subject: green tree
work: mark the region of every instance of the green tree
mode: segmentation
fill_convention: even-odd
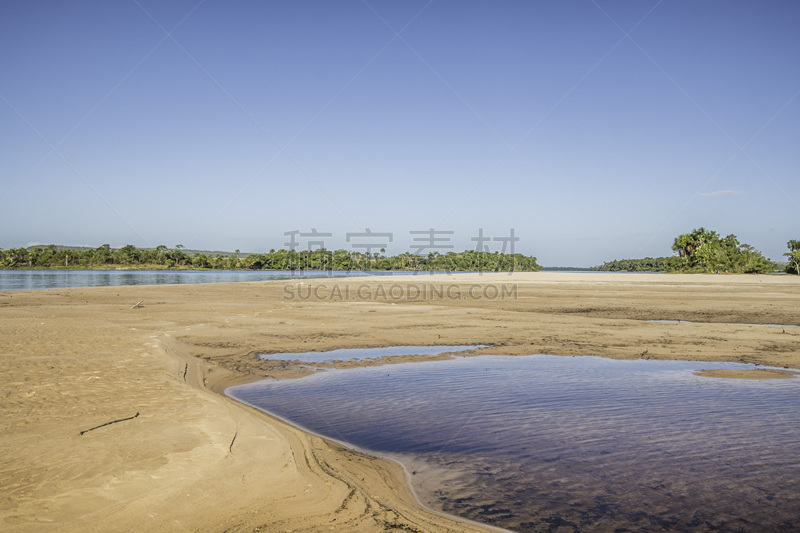
[[[154,251],[155,253],[155,259],[157,263],[162,265],[166,264],[168,257],[168,248],[163,244],[157,246]]]
[[[120,264],[127,265],[139,264],[141,257],[141,251],[132,245],[126,245],[116,251],[113,255],[116,256],[117,260]]]
[[[104,265],[113,263],[113,259],[111,250],[109,244],[103,244],[95,250],[94,259],[95,264],[100,265]]]
[[[684,234],[675,238],[672,249],[678,253],[678,258],[671,265],[674,270],[690,272],[718,272],[755,273],[767,273],[771,271],[772,265],[761,253],[749,245],[740,243],[735,235],[729,235],[721,239],[717,233],[701,227],[688,234]]]
[[[183,252],[184,246],[181,244],[177,244],[174,249],[170,251],[170,255],[169,256],[174,266],[183,266],[191,263],[191,259],[187,254]]]
[[[786,268],[786,273],[796,274],[800,274],[800,240],[791,240],[786,244],[790,251],[783,254],[788,257],[788,264]]]
[[[245,268],[253,270],[262,270],[265,265],[264,256],[259,254],[254,253],[247,256],[243,261]]]
[[[209,259],[205,254],[197,253],[192,256],[191,260],[191,264],[193,268],[203,269],[210,268],[211,266]]]

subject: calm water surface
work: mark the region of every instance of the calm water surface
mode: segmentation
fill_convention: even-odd
[[[485,347],[485,345],[456,345],[454,346],[397,346],[370,348],[355,348],[340,349],[318,352],[281,353],[261,354],[261,359],[268,359],[310,362],[330,362],[338,360],[360,360],[390,356],[421,355],[431,356],[446,353],[463,351]]]
[[[0,270],[0,290],[29,290],[58,288],[137,285],[190,284],[272,280],[281,279],[297,279],[351,276],[374,276],[400,274],[409,274],[409,272],[379,271],[180,271],[158,270],[154,271],[138,270]]]
[[[321,372],[298,380],[261,382],[227,390],[232,397],[270,412],[305,429],[404,463],[421,501],[433,508],[518,531],[751,531],[800,530],[800,379],[755,381],[713,379],[692,375],[699,368],[753,368],[738,364],[661,361],[618,361],[592,357],[561,357],[540,355],[521,357],[485,356]]]

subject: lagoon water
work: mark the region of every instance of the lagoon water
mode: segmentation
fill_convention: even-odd
[[[368,348],[352,348],[340,349],[318,352],[281,353],[261,354],[260,358],[277,360],[311,362],[320,363],[347,360],[360,360],[390,356],[396,356],[419,355],[432,356],[444,353],[457,352],[486,347],[484,345],[458,345],[454,346],[399,346]]]
[[[591,357],[563,357],[536,355],[520,357],[486,356],[320,372],[297,380],[266,381],[228,389],[228,395],[285,419],[302,428],[404,464],[421,501],[432,508],[517,531],[705,531],[717,528],[728,531],[799,530],[800,518],[800,380],[730,380],[698,377],[692,371],[703,368],[754,368],[742,364],[663,361],[620,361]]]
[[[0,290],[30,290],[55,288],[142,285],[186,284],[276,280],[281,279],[296,279],[365,276],[377,276],[399,274],[406,274],[410,272],[378,271],[231,271],[155,270],[151,271],[143,270],[0,270]]]

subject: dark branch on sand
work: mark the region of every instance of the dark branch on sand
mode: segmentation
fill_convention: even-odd
[[[80,436],[86,433],[100,428],[108,425],[124,421],[131,420],[139,416],[141,414],[138,412],[133,416],[121,419],[114,420],[97,426],[80,432]]]
[[[232,447],[235,441],[238,434],[238,427],[235,432],[231,442],[229,446],[229,453],[232,453]]]

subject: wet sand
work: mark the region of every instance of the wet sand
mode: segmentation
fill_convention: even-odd
[[[747,369],[743,370],[733,369],[702,369],[694,372],[697,376],[734,379],[753,379],[757,380],[770,379],[790,379],[795,378],[799,375],[797,371],[769,368],[757,368],[755,369]]]
[[[290,362],[260,360],[256,354],[396,345],[492,345],[474,353],[515,355],[541,353],[568,355],[744,362],[800,370],[800,328],[761,324],[800,325],[800,278],[784,276],[644,275],[536,273],[310,280],[175,286],[143,286],[0,292],[0,341],[3,445],[0,460],[0,529],[12,531],[201,531],[292,531],[350,530],[478,531],[483,528],[430,512],[417,505],[399,465],[359,454],[305,433],[219,394],[226,386],[264,377],[294,377],[310,370]],[[415,359],[394,357],[386,361],[337,363],[338,367]]]

